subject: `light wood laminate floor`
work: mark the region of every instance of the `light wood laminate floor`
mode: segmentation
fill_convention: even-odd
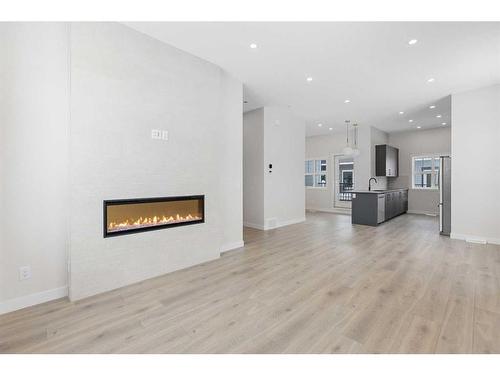
[[[0,316],[0,352],[15,353],[471,353],[500,353],[500,246],[471,244],[439,236],[437,218],[405,214],[378,227],[351,226],[349,216],[316,213],[307,215],[307,222],[265,232],[245,228],[245,248],[227,253],[217,260],[73,303],[63,299]]]

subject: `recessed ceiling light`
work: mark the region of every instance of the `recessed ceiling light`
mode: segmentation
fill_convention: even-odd
[[[314,79],[312,77],[308,77],[306,78],[307,82],[310,82]]]
[[[402,111],[399,112],[400,116],[401,115],[405,113]]]
[[[332,131],[334,129],[330,127],[329,130]]]
[[[409,120],[407,121],[411,123],[415,120],[411,119]]]
[[[430,78],[426,81],[429,83],[431,83],[435,81],[435,79],[434,78]]]
[[[350,99],[346,99],[345,101],[344,99],[344,103],[347,103],[345,104],[350,103]]]
[[[318,127],[322,127],[322,123],[318,123]]]
[[[252,49],[256,49],[257,48],[257,44],[256,43],[252,43],[248,46]]]
[[[417,129],[421,129],[421,126],[417,126]]]
[[[430,109],[433,109],[437,107],[434,105],[429,106]]]
[[[440,118],[443,116],[439,114],[435,116],[437,117],[435,118]]]
[[[441,125],[446,125],[447,123],[446,122],[442,122]]]
[[[413,45],[417,43],[419,41],[416,39],[411,39],[408,43],[408,44]]]

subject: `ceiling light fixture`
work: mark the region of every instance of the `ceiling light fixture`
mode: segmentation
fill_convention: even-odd
[[[349,156],[353,154],[353,150],[350,146],[349,141],[349,126],[350,120],[345,120],[346,126],[346,144],[344,148],[343,149],[343,154],[345,155],[349,155]]]
[[[257,44],[256,43],[252,43],[248,46],[252,49],[256,49],[257,48]]]
[[[429,83],[431,83],[435,81],[435,79],[434,78],[430,78],[426,81]]]
[[[421,126],[417,126],[417,129],[421,129]]]
[[[358,140],[358,125],[356,122],[354,125],[353,123],[354,138],[352,155],[355,157],[359,155],[360,154],[360,150],[358,148],[358,144],[357,146]]]
[[[415,120],[411,119],[409,120],[407,121],[411,123]]]
[[[314,79],[312,77],[308,77],[306,78],[307,82],[310,82]]]
[[[433,109],[437,107],[434,105],[429,106],[430,109]]]
[[[345,104],[350,103],[350,99],[346,99],[345,101],[344,99],[344,103],[347,103]]]
[[[435,116],[437,117],[435,118],[440,118],[443,116],[439,114]]]
[[[318,127],[322,127],[322,123],[318,123]]]
[[[411,39],[408,43],[409,45],[413,45],[417,43],[419,41],[416,39]]]
[[[330,127],[329,130],[330,131],[332,131],[334,129]]]
[[[442,122],[441,125],[446,125],[447,123],[446,122]]]
[[[405,113],[402,111],[400,111],[399,114],[402,115]]]

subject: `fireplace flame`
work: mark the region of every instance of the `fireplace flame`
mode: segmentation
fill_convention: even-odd
[[[108,225],[108,232],[116,231],[133,229],[152,226],[192,221],[201,219],[201,217],[194,215],[189,214],[186,216],[182,216],[176,213],[175,217],[171,216],[167,217],[163,215],[164,216],[142,217],[142,216],[137,219],[126,219],[125,221],[117,222],[110,222]]]

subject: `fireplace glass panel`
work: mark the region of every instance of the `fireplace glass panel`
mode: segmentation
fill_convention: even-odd
[[[143,231],[157,229],[161,229],[166,227],[192,224],[204,221],[204,196],[191,196],[189,197],[175,197],[109,201],[105,201],[105,229],[104,233],[105,237],[115,235],[124,234],[136,231]]]

